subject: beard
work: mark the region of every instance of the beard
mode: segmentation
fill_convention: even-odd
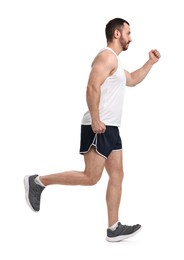
[[[129,46],[130,41],[126,42],[124,38],[121,36],[120,40],[119,40],[123,51],[127,50]]]

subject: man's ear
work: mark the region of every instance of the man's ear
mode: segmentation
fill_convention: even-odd
[[[119,38],[121,34],[119,30],[120,29],[116,29],[114,32],[114,38],[118,39]]]

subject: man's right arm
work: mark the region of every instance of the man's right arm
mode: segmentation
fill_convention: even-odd
[[[112,72],[115,68],[116,64],[117,61],[114,59],[113,54],[109,53],[102,53],[96,57],[92,65],[92,68],[90,73],[88,82],[86,95],[87,103],[91,117],[92,122],[92,126],[93,132],[98,133],[104,133],[106,128],[105,124],[101,121],[99,112],[99,108],[101,91],[101,86],[106,79]]]

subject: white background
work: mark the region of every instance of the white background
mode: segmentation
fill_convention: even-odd
[[[21,0],[13,1],[5,0],[0,2],[0,175],[0,201],[1,213],[0,217],[1,259],[132,259],[183,259],[183,200],[184,196],[183,183],[184,165],[183,161],[184,141],[183,113],[184,109],[183,96],[183,27],[184,23],[182,1],[147,1],[143,0],[137,1],[90,1],[76,0],[61,1]],[[80,125],[83,114],[86,110],[85,91],[92,60],[99,50],[106,46],[104,30],[106,23],[114,17],[120,17],[130,21],[132,41],[128,50],[120,55],[126,69],[132,71],[143,65],[148,58],[148,52],[153,48],[157,48],[162,54],[161,60],[157,63],[144,81],[135,88],[126,88],[122,128],[120,129],[124,147],[124,165],[125,175],[120,213],[121,222],[127,224],[141,223],[143,229],[138,235],[126,241],[114,244],[106,242],[107,218],[105,200],[105,192],[108,179],[105,171],[99,183],[92,187],[51,186],[46,189],[42,195],[41,212],[33,213],[26,204],[24,196],[23,178],[27,174],[48,174],[73,169],[83,170],[83,157],[79,155]]]

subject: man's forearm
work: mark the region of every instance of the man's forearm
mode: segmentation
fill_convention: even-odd
[[[99,120],[100,120],[99,110],[100,96],[100,89],[101,88],[97,87],[88,86],[87,89],[86,95],[87,103],[92,120],[92,121]]]
[[[153,65],[151,61],[149,59],[141,68],[131,73],[133,84],[134,86],[138,84],[144,80],[144,79],[147,75],[151,69]]]

